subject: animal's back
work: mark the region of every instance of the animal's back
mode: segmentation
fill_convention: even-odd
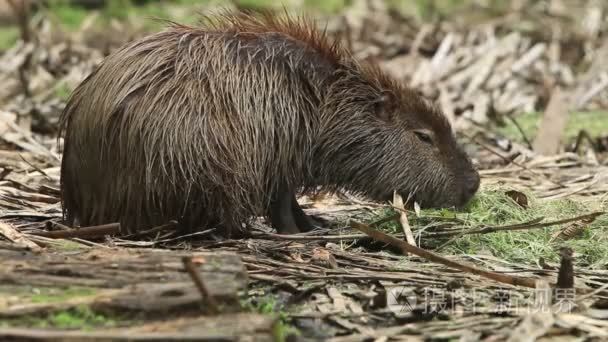
[[[193,228],[214,224],[234,227],[249,215],[263,214],[273,188],[282,181],[302,184],[316,128],[315,107],[322,95],[315,93],[316,86],[305,82],[323,82],[314,75],[330,74],[332,65],[298,41],[278,33],[247,34],[175,27],[130,44],[110,56],[74,92],[63,113],[62,124],[65,135],[62,169],[62,192],[66,217],[69,223],[77,219],[82,226],[118,221],[129,230],[145,228],[176,219]],[[311,67],[328,69],[310,76]]]

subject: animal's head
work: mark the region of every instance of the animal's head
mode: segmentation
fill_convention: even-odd
[[[394,176],[388,175],[384,181],[387,186],[385,192],[393,188],[405,198],[410,197],[425,207],[439,207],[464,206],[478,190],[480,181],[478,173],[473,166],[470,158],[458,144],[448,121],[441,111],[420,95],[407,88],[399,87],[384,92],[373,110],[375,115],[382,124],[383,134],[386,138],[384,148],[384,169],[394,171]]]
[[[458,144],[448,121],[441,111],[413,90],[395,82],[374,68],[362,81],[356,76],[348,76],[341,89],[335,104],[331,106],[349,124],[334,123],[333,134],[341,137],[342,141],[335,141],[340,147],[341,152],[333,154],[334,167],[346,181],[344,187],[364,194],[374,199],[383,201],[392,198],[393,191],[397,191],[404,199],[411,198],[424,207],[459,207],[465,205],[478,190],[480,179],[469,157]]]

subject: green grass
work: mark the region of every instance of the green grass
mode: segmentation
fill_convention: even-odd
[[[597,269],[606,268],[608,264],[608,214],[599,217],[585,229],[582,236],[563,241],[559,240],[550,241],[553,234],[569,224],[518,231],[502,231],[485,234],[467,234],[453,240],[441,250],[441,254],[490,254],[501,259],[516,263],[533,264],[541,257],[548,261],[555,262],[559,261],[558,252],[561,246],[571,247],[576,252],[576,265]],[[576,201],[571,199],[545,200],[535,198],[532,194],[526,193],[529,205],[527,209],[521,207],[505,193],[509,188],[489,188],[481,191],[463,211],[441,210],[423,210],[420,217],[410,214],[410,222],[414,230],[433,231],[433,227],[443,222],[452,222],[463,228],[469,228],[483,226],[498,226],[526,222],[543,216],[546,222],[573,217],[594,211],[608,211],[608,202],[601,203],[596,199]],[[438,247],[449,239],[429,238],[422,243],[428,247]],[[396,223],[387,223],[380,227],[390,233],[395,233],[401,231]],[[373,219],[387,215],[386,210]]]
[[[266,315],[274,315],[278,320],[273,333],[276,341],[285,341],[289,335],[299,335],[300,333],[297,328],[294,327],[289,324],[289,316],[282,304],[278,302],[274,296],[268,294],[261,296],[249,297],[242,301],[241,305],[245,311],[254,312]]]
[[[48,311],[38,314],[33,314],[12,318],[0,319],[0,327],[19,327],[52,328],[71,329],[90,330],[94,328],[107,327],[112,327],[116,326],[120,323],[122,325],[134,322],[132,318],[119,315],[112,315],[95,312],[88,306],[83,304],[67,309]],[[22,304],[50,304],[66,302],[78,299],[85,299],[96,295],[97,290],[93,288],[76,286],[72,286],[64,288],[60,287],[49,287],[4,285],[0,285],[0,297],[10,298],[10,302]]]
[[[8,327],[12,326],[38,328],[51,328],[68,329],[91,330],[95,328],[108,327],[114,327],[118,325],[118,322],[124,323],[126,320],[122,318],[112,317],[102,314],[94,312],[90,307],[84,305],[69,309],[54,312],[41,316],[30,315],[12,319],[6,319],[0,320],[0,327]]]
[[[604,111],[591,111],[589,112],[574,112],[570,114],[565,131],[565,139],[571,141],[578,135],[580,131],[584,129],[593,137],[608,134],[608,112]],[[542,119],[542,113],[537,113],[533,112],[516,116],[515,119],[528,139],[533,142]],[[497,128],[498,132],[502,135],[515,141],[520,142],[524,141],[522,135],[514,123],[507,119],[505,125]]]
[[[76,328],[84,330],[91,329],[97,327],[107,327],[116,326],[116,321],[113,319],[104,315],[94,313],[88,306],[80,306],[73,309],[59,312],[49,315],[45,320],[41,321],[42,325],[47,325],[59,328]]]
[[[20,33],[17,27],[12,26],[10,27],[0,27],[0,52],[8,49],[13,46],[18,39],[19,39]]]
[[[58,21],[65,28],[69,30],[74,30],[78,28],[81,24],[88,14],[88,11],[82,8],[75,6],[71,6],[67,0],[59,0],[55,1],[49,2],[49,12],[50,16]]]
[[[118,321],[125,322],[125,319],[120,319],[93,312],[87,305],[81,305],[73,308],[54,311],[41,314],[34,314],[13,318],[0,319],[0,327],[18,326],[23,327],[78,329],[86,330],[98,327],[107,327],[116,326]],[[44,287],[22,286],[4,285],[0,287],[0,297],[11,298],[11,302],[22,304],[49,304],[65,302],[71,300],[94,296],[96,293],[96,289],[85,287],[73,286],[64,288],[60,287]]]
[[[65,289],[49,288],[38,288],[36,292],[30,296],[30,301],[33,303],[50,303],[66,301],[71,299],[92,296],[96,293],[95,289],[83,287],[70,287]]]
[[[142,25],[145,30],[154,31],[162,28],[165,24],[149,19],[156,18],[171,19],[187,24],[197,23],[198,18],[197,11],[210,4],[218,5],[229,4],[226,0],[177,0],[169,2],[154,2],[140,6],[133,5],[131,0],[109,0],[108,4],[100,10],[96,25],[102,28],[112,20],[117,20],[125,22],[136,22]],[[259,9],[271,8],[279,10],[283,8],[297,12],[305,12],[311,14],[335,14],[353,4],[353,0],[305,0],[301,1],[291,0],[274,1],[270,0],[235,0],[240,6]],[[388,0],[387,4],[405,14],[424,20],[430,18],[434,12],[441,14],[449,14],[457,8],[467,4],[471,0],[437,0],[431,1],[421,0],[402,1],[398,0]],[[48,2],[46,14],[68,32],[73,32],[79,29],[84,20],[94,12],[80,7],[71,5],[69,0],[54,0]],[[0,51],[5,50],[14,44],[19,35],[17,27],[2,27],[0,31]],[[429,5],[433,1],[434,5]]]
[[[70,88],[67,83],[63,82],[61,82],[55,86],[54,93],[55,97],[56,97],[64,101],[66,101],[72,93],[73,89]]]
[[[112,20],[131,21],[135,19],[140,20],[145,29],[154,30],[161,28],[164,24],[149,19],[154,18],[170,19],[189,24],[195,23],[198,19],[197,10],[202,9],[204,5],[215,4],[229,4],[225,1],[211,0],[196,1],[192,0],[180,0],[169,3],[152,3],[141,6],[134,6],[130,0],[110,0],[107,6],[101,10],[100,17],[103,24]],[[237,0],[238,4],[243,7],[260,9],[269,8],[280,9],[284,6],[289,9],[300,10],[312,10],[323,13],[335,13],[342,9],[348,4],[349,0],[305,0],[302,7],[295,6],[293,1],[286,1],[280,2],[269,0]],[[81,8],[70,5],[68,0],[61,0],[50,3],[49,14],[56,19],[67,30],[74,30],[79,28],[83,21],[91,12]]]
[[[577,254],[577,265],[593,268],[605,268],[608,264],[608,215],[603,215],[590,224],[580,237],[564,241],[558,240],[550,242],[552,234],[566,227],[568,224],[540,229],[536,228],[522,231],[499,232],[479,235],[467,235],[457,240],[448,247],[448,251],[457,254],[463,253],[467,254],[490,253],[495,256],[511,261],[526,263],[536,262],[541,257],[554,262],[558,262],[558,251],[561,246],[572,247]],[[468,225],[475,226],[484,224],[493,226],[510,224],[527,221],[540,217],[544,217],[546,221],[550,221],[573,217],[596,210],[607,210],[608,208],[592,200],[585,202],[578,202],[570,199],[548,200],[535,199],[531,194],[527,194],[530,206],[527,210],[518,205],[510,198],[504,194],[506,189],[484,191],[473,201],[466,216],[465,221]]]
[[[0,285],[0,296],[9,296],[19,298],[19,303],[35,303],[37,304],[61,302],[77,298],[89,297],[96,294],[96,289],[87,287],[76,286],[64,287],[52,287],[48,286],[44,287],[38,286],[26,286]]]

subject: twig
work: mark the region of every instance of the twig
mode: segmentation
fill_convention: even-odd
[[[313,236],[304,236],[296,234],[284,235],[286,234],[264,233],[259,234],[253,234],[253,238],[260,239],[278,240],[297,241],[333,241],[350,240],[354,240],[368,237],[364,234],[357,234],[335,235]]]
[[[537,197],[547,200],[551,199],[555,199],[567,197],[574,195],[592,187],[593,186],[599,181],[597,180],[593,180],[584,185],[566,192],[558,193],[559,194],[549,195],[545,194]]]
[[[131,234],[124,236],[123,239],[127,239],[132,238],[144,236],[163,231],[169,229],[174,228],[177,226],[178,222],[174,220],[172,220],[165,224],[161,225],[150,229],[141,231]]]
[[[162,240],[152,241],[154,244],[171,242],[182,239],[190,237],[207,235],[217,230],[215,229],[217,228],[211,228],[206,230],[178,236],[170,238],[167,238]]]
[[[120,223],[111,223],[109,224],[78,228],[79,229],[64,230],[30,233],[32,235],[40,236],[54,239],[77,238],[97,238],[102,237],[108,235],[112,235],[116,234],[120,232]]]
[[[219,313],[218,305],[214,298],[210,294],[204,282],[201,278],[198,270],[192,257],[188,256],[182,257],[182,260],[185,268],[188,273],[199,291],[201,295],[203,300],[203,304],[207,304],[212,314],[213,313]]]
[[[427,237],[443,237],[464,234],[485,234],[500,231],[504,231],[521,230],[535,228],[542,228],[550,226],[573,222],[583,220],[593,220],[599,216],[605,214],[604,212],[594,212],[592,213],[586,214],[570,218],[547,222],[541,222],[543,218],[538,218],[524,223],[502,226],[492,226],[478,227],[467,230],[454,231],[430,233],[426,234]]]
[[[59,222],[47,221],[45,225],[48,230],[56,230],[54,231],[61,230],[69,230],[74,229],[70,227],[60,223]]]
[[[401,214],[396,214],[394,215],[388,216],[384,218],[377,220],[369,224],[370,226],[374,227],[385,223],[399,219],[400,215]]]
[[[38,167],[26,160],[20,152],[18,155],[22,160],[36,171],[43,175],[44,176],[49,180],[52,180],[52,178],[45,172]]]
[[[111,247],[108,246],[100,243],[97,243],[90,241],[78,238],[71,238],[70,241],[76,242],[80,244],[84,245],[88,247],[95,247],[103,249],[107,249]]]
[[[416,245],[416,242],[410,226],[406,211],[405,210],[403,198],[396,192],[394,192],[393,197],[393,206],[398,208],[400,213],[399,217],[399,221],[402,228],[405,239],[406,242],[412,245]]]
[[[434,28],[433,25],[427,24],[426,25],[422,25],[422,26],[416,35],[414,40],[411,45],[410,48],[409,54],[415,56],[419,55],[419,50],[425,38],[431,33]]]
[[[331,241],[352,240],[361,239],[369,236],[365,234],[356,234],[334,235],[325,235],[321,236],[315,235],[310,235],[292,234],[288,235],[284,234],[268,233],[263,233],[259,234],[253,234],[253,238],[264,239],[276,240],[297,241]],[[368,225],[371,227],[375,227],[385,223],[399,219],[400,214],[395,214],[383,218],[373,222]],[[402,237],[404,236],[397,235],[396,236]]]
[[[401,249],[402,251],[410,253],[426,259],[430,261],[435,262],[466,272],[482,276],[495,281],[507,284],[532,288],[536,288],[536,279],[527,277],[512,276],[480,269],[476,267],[453,261],[439,255],[418,247],[409,244],[394,237],[373,229],[365,224],[354,221],[350,222],[351,227],[361,231],[378,241],[380,241]]]
[[[423,237],[432,237],[430,238],[456,236],[456,238],[469,234],[486,234],[501,231],[510,231],[543,228],[577,221],[586,220],[592,221],[599,216],[605,214],[605,212],[595,212],[570,218],[547,222],[542,222],[545,217],[539,217],[526,222],[500,226],[489,226],[475,227],[470,229],[439,232],[433,232],[425,233]],[[330,235],[316,236],[282,235],[283,234],[264,233],[262,234],[255,234],[253,238],[266,238],[275,240],[308,241],[334,241],[360,239],[368,236],[364,234]],[[375,226],[395,219],[400,215],[393,215],[368,225]],[[406,235],[393,235],[401,238]],[[447,244],[445,243],[438,248],[439,250]],[[448,243],[455,240],[451,239]]]
[[[479,141],[474,137],[464,132],[461,133],[473,142],[477,144],[488,151],[504,160],[517,166],[531,173],[536,176],[541,177],[558,186],[563,188],[567,187],[562,184],[553,180],[549,177],[544,174],[539,174],[534,171],[526,166],[508,158],[496,151],[492,148],[488,146],[484,143]]]
[[[329,235],[325,235],[321,236],[315,235],[291,234],[261,233],[259,234],[252,234],[252,238],[263,239],[275,240],[298,241],[330,241],[353,240],[359,239],[368,237],[364,234]],[[397,214],[391,215],[375,221],[369,224],[369,226],[374,227],[378,226],[385,223],[399,219],[400,215],[399,213]]]
[[[576,108],[579,109],[583,108],[593,97],[600,93],[606,88],[608,87],[608,76],[606,73],[602,73],[599,83],[595,84],[590,90],[581,96],[578,100],[576,104]]]
[[[440,250],[454,241],[467,234],[471,234],[471,232],[467,230],[462,230],[458,231],[440,232],[426,234],[426,238],[430,234],[436,234],[449,233],[442,236],[446,236],[457,235],[454,236],[444,243],[437,247],[437,250]],[[534,224],[541,222],[545,218],[540,217],[524,223],[505,226],[493,227],[497,229],[494,231],[507,230],[514,230],[515,228],[519,228],[523,229],[529,227]],[[435,237],[438,235],[432,235]]]
[[[583,141],[583,140],[587,140],[591,145],[593,151],[597,153],[599,149],[596,143],[590,135],[586,130],[582,129],[583,130],[580,130],[578,134],[574,145],[571,152],[578,153]]]
[[[588,293],[581,296],[576,297],[576,301],[580,303],[584,300],[592,297],[603,292],[604,291],[608,289],[608,283],[606,283],[606,284]]]
[[[519,132],[528,148],[531,150],[533,150],[533,148],[532,144],[525,133],[522,128],[519,124],[517,120],[511,115],[507,115],[505,116],[509,119]]]

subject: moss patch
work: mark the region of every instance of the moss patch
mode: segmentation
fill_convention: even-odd
[[[40,316],[31,315],[17,318],[0,320],[0,327],[6,327],[13,326],[37,328],[50,328],[69,329],[90,330],[102,327],[113,327],[118,326],[118,322],[125,322],[124,318],[112,317],[94,312],[90,307],[82,305],[71,309],[59,311]]]

